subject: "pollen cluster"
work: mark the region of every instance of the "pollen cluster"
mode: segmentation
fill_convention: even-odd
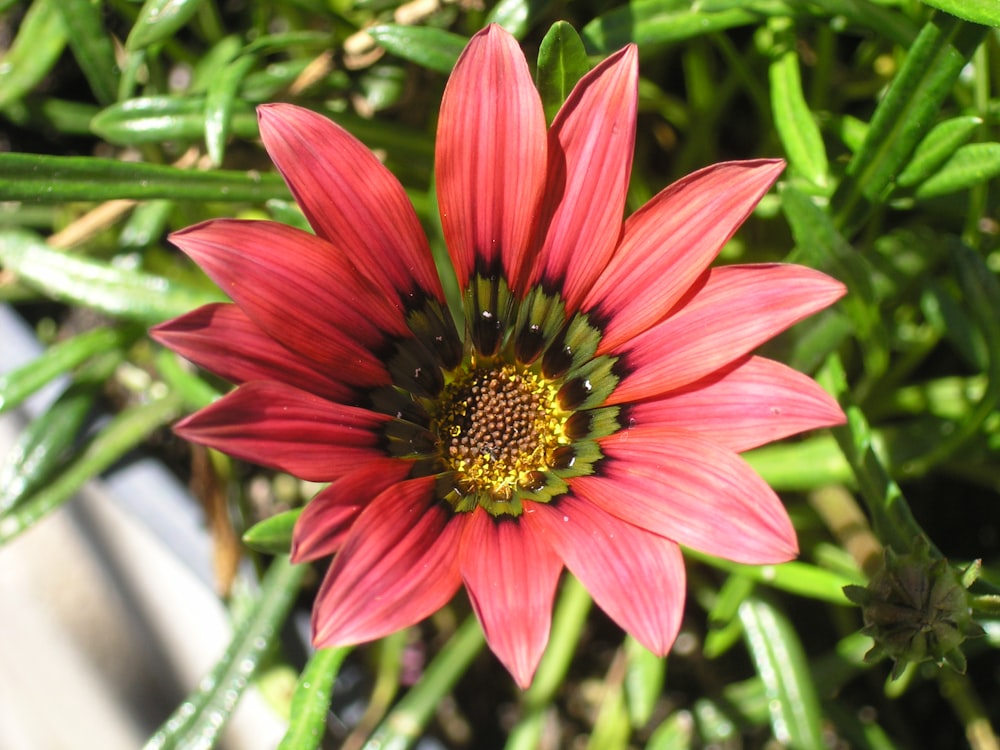
[[[568,442],[563,430],[568,415],[558,404],[555,387],[539,375],[512,365],[491,368],[473,369],[447,385],[440,401],[441,407],[433,428],[438,437],[442,456],[465,494],[476,494],[497,502],[508,502],[520,488],[530,490],[538,474],[550,468],[557,449]]]

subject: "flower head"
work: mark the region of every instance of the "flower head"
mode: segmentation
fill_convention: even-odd
[[[263,221],[214,220],[179,232],[171,238],[231,296],[233,303],[207,306],[157,328],[158,340],[240,387],[176,426],[180,436],[329,486],[308,503],[295,528],[292,555],[297,562],[335,555],[313,609],[316,646],[351,644],[380,637],[434,613],[464,584],[491,647],[521,686],[529,684],[548,638],[553,597],[562,568],[570,568],[605,611],[650,650],[665,655],[678,632],[686,591],[680,544],[740,562],[773,564],[797,555],[796,535],[780,500],[737,453],[790,434],[843,421],[839,408],[811,379],[750,352],[769,338],[842,296],[843,285],[808,268],[780,264],[708,267],[781,171],[779,160],[732,162],[708,167],[670,186],[622,223],[636,126],[637,53],[631,45],[602,62],[578,83],[549,129],[524,58],[512,36],[492,25],[471,39],[444,91],[437,136],[436,177],[443,232],[463,301],[460,315],[451,314],[424,233],[400,183],[360,142],[318,114],[283,103],[259,108],[261,139],[317,234]]]

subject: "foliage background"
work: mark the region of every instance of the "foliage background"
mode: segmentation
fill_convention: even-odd
[[[271,695],[276,710],[292,717],[282,748],[409,746],[422,736],[447,747],[996,748],[999,721],[1000,449],[1000,205],[995,178],[1000,172],[1000,5],[994,0],[635,0],[631,3],[550,1],[238,0],[0,0],[0,284],[0,298],[31,322],[47,350],[36,361],[0,376],[0,411],[12,410],[50,381],[67,374],[70,383],[47,412],[30,423],[0,467],[0,543],[6,545],[136,448],[161,458],[194,487],[213,533],[220,591],[229,592],[239,559],[249,557],[262,582],[252,598],[234,597],[234,642],[182,712],[165,705],[151,748],[202,746],[215,742],[248,678],[305,670],[297,688]],[[280,628],[290,612],[307,609],[318,578],[284,560],[290,520],[316,488],[180,445],[165,427],[226,388],[148,341],[146,327],[218,297],[218,291],[165,240],[168,232],[212,216],[268,217],[300,226],[305,222],[258,144],[254,104],[288,100],[322,111],[375,148],[406,187],[437,251],[442,252],[432,181],[434,122],[447,74],[469,35],[491,21],[514,32],[533,61],[549,117],[587,65],[630,41],[640,48],[640,120],[629,206],[632,211],[671,181],[700,166],[734,157],[783,156],[790,164],[781,182],[723,253],[723,261],[792,260],[825,270],[849,285],[848,299],[781,338],[769,353],[821,378],[851,416],[846,427],[753,451],[748,458],[788,502],[804,552],[797,563],[758,569],[688,556],[691,592],[682,635],[668,660],[655,659],[615,629],[572,579],[558,598],[552,643],[532,689],[521,695],[487,650],[462,598],[423,625],[364,648],[307,655]],[[881,566],[883,545],[905,554],[921,534],[960,571],[979,558],[983,567],[971,603],[986,635],[965,643],[965,674],[925,661],[889,681],[890,663],[862,661],[872,644],[842,586],[865,583]],[[366,714],[353,728],[336,719],[345,698],[333,679],[343,664],[363,673]]]

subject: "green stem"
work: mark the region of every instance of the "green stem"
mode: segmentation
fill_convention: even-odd
[[[427,668],[419,682],[405,695],[370,737],[362,750],[406,750],[417,740],[441,700],[453,687],[485,644],[485,639],[478,622],[471,614]]]
[[[532,685],[521,697],[522,716],[511,732],[505,746],[506,750],[530,750],[539,746],[545,714],[560,687],[563,683],[592,603],[590,596],[582,584],[573,575],[567,577],[554,612],[552,629],[548,647],[541,661]]]

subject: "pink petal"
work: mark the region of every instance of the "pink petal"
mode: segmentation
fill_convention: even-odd
[[[691,383],[735,361],[798,321],[828,306],[847,291],[841,283],[821,273],[801,266],[781,264],[716,267],[708,273],[706,283],[676,313],[638,336],[625,346],[625,355],[618,365],[626,374],[607,401],[616,404],[658,396]]]
[[[206,305],[187,314],[159,325],[150,330],[151,337],[189,360],[231,382],[238,384],[254,380],[277,380],[331,400],[346,401],[352,396],[352,390],[311,361],[284,347],[264,332],[234,304],[217,303]]]
[[[234,457],[278,469],[310,481],[330,481],[369,462],[386,468],[401,460],[387,456],[381,445],[383,426],[391,417],[363,409],[335,403],[286,385],[270,381],[254,381],[241,386],[229,394],[178,423],[174,429],[182,438],[217,449]]]
[[[374,640],[420,621],[447,603],[461,584],[458,566],[458,549],[463,519],[433,500],[434,477],[424,477],[391,486],[375,498],[357,518],[323,582],[313,609],[313,639],[317,648],[348,645]]]
[[[372,352],[388,336],[410,336],[401,312],[393,307],[375,290],[339,261],[329,244],[309,234],[275,222],[227,220],[205,222],[173,234],[171,240],[195,260],[263,331],[281,343],[321,364],[337,368],[338,375],[351,384],[378,385],[389,381],[385,369]]]
[[[636,46],[630,45],[605,60],[580,80],[558,114],[550,129],[548,148],[548,180],[543,200],[541,228],[545,233],[538,266],[531,279],[561,289],[569,312],[575,311],[592,284],[605,267],[619,239],[634,147],[637,110],[638,56]]]
[[[777,362],[760,357],[752,357],[733,369],[721,374],[714,374],[684,390],[665,397],[628,406],[629,424],[688,430],[695,432],[734,452],[740,452],[805,431],[843,423],[846,419],[837,402],[810,378]]]
[[[371,151],[345,130],[319,114],[290,104],[267,104],[258,107],[259,126],[264,145],[317,234],[336,246],[344,256],[353,260],[359,270],[385,294],[406,299],[419,290],[442,302],[443,294],[423,229],[403,188],[393,174],[381,164]]]
[[[544,111],[524,57],[515,39],[495,23],[473,36],[454,69],[444,93],[437,132],[436,161],[437,192],[444,235],[462,290],[475,271],[495,272],[501,260],[507,277],[516,283],[525,274],[524,263],[537,206],[544,185],[546,141]]]
[[[682,430],[638,427],[622,431],[600,441],[606,457],[599,465],[597,474],[573,479],[570,486],[574,493],[620,519],[691,548],[734,561],[755,564],[784,562],[797,556],[797,545],[795,531],[777,495],[739,456],[696,434]]]
[[[607,320],[598,353],[603,354],[616,348],[665,316],[708,266],[777,178],[785,164],[779,160],[757,160],[716,164],[687,176],[663,190],[626,221],[622,240],[607,268],[586,295],[582,309],[596,308],[600,319]]]
[[[648,649],[661,656],[668,652],[678,634],[684,609],[685,591],[685,575],[683,559],[676,543],[627,523],[591,504],[572,495],[566,495],[550,505],[534,504],[525,514],[526,521],[537,527],[563,560],[568,568],[583,584],[604,611]]]
[[[383,490],[404,480],[409,474],[411,467],[407,462],[398,461],[389,466],[381,462],[364,465],[346,474],[312,498],[303,510],[295,524],[291,554],[291,560],[295,563],[306,562],[331,555],[339,550],[355,519]]]
[[[549,638],[553,598],[562,567],[561,560],[534,528],[518,519],[495,518],[480,507],[470,515],[461,544],[461,571],[473,607],[482,625],[489,646],[523,690],[529,686]]]

